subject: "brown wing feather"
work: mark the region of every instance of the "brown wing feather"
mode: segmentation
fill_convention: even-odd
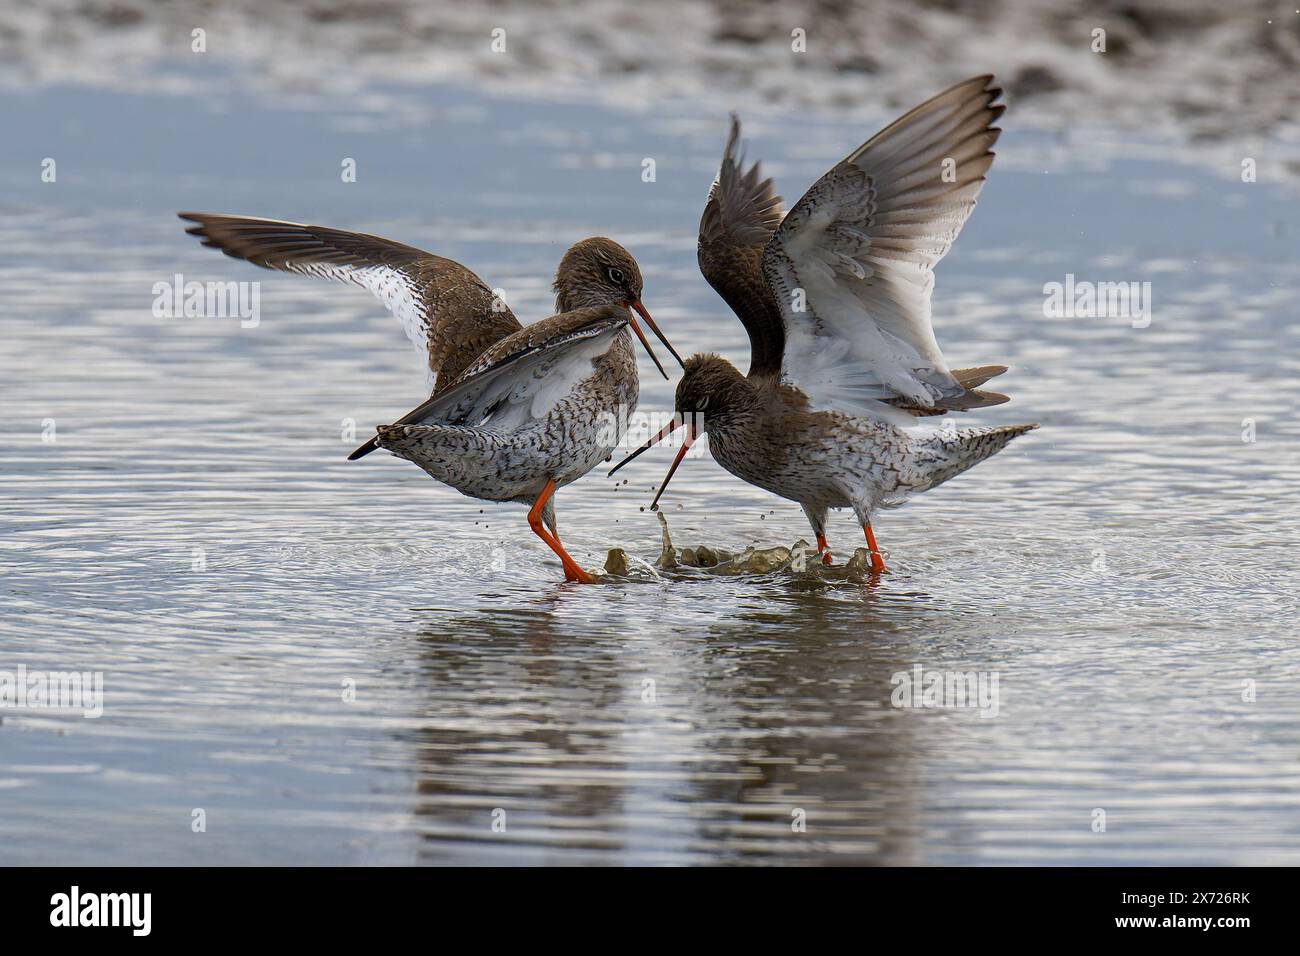
[[[952,369],[951,373],[958,383],[967,389],[974,389],[991,379],[1006,372],[1009,368],[1004,365],[990,365],[965,369]]]
[[[438,378],[436,393],[450,384],[491,344],[521,329],[519,321],[480,278],[459,263],[382,237],[319,226],[250,217],[197,213],[179,213],[181,218],[197,224],[186,231],[200,238],[203,244],[264,268],[347,281],[369,289],[407,325],[408,334],[426,353],[428,367]]]
[[[438,261],[423,260],[415,266],[430,303],[428,346],[430,366],[438,376],[436,394],[453,383],[490,347],[519,331],[523,327],[513,314],[475,274],[454,261],[437,257],[428,257]]]
[[[918,417],[942,415],[951,410],[965,411],[1002,404],[1011,400],[1006,395],[976,388],[990,379],[1006,372],[1009,367],[1002,365],[992,365],[966,369],[953,369],[950,374],[967,390],[960,395],[942,401],[934,407],[925,407],[909,404],[905,400],[897,399],[887,402]]]
[[[700,223],[697,256],[702,274],[735,313],[745,327],[751,341],[751,375],[779,373],[784,349],[784,329],[780,313],[762,269],[762,252],[783,217],[782,198],[774,193],[772,179],[762,179],[758,162],[744,170],[744,157],[737,154],[740,132],[739,119],[733,113],[730,133],[717,177],[711,189]]]

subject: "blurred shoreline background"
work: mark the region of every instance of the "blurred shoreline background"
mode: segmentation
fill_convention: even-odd
[[[894,0],[799,2],[683,0],[641,5],[603,0],[517,0],[475,5],[421,3],[416,0],[321,0],[295,5],[241,0],[181,0],[163,5],[141,0],[55,0],[38,4],[0,1],[0,84],[12,89],[74,84],[132,92],[220,95],[248,91],[300,108],[312,98],[347,109],[350,124],[420,124],[433,117],[418,91],[431,85],[459,84],[500,95],[586,101],[636,112],[679,100],[744,111],[893,112],[977,71],[996,73],[1021,125],[1052,131],[1080,152],[1149,158],[1151,136],[1175,145],[1171,160],[1214,166],[1235,177],[1243,155],[1257,159],[1261,178],[1300,177],[1300,13],[1294,0],[1224,4],[1199,0],[1109,0],[1080,8],[1049,0]],[[195,72],[194,55],[222,64],[220,72]],[[195,30],[203,30],[204,54],[193,52]],[[1104,52],[1095,52],[1097,30],[1104,30]]]

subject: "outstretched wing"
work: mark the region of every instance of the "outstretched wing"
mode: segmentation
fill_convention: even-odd
[[[733,113],[729,138],[700,222],[697,257],[702,274],[736,314],[748,332],[751,345],[751,374],[776,374],[780,369],[784,335],[781,315],[762,271],[763,251],[782,220],[782,198],[774,193],[772,180],[762,178],[758,161],[745,170],[743,155],[738,154],[740,122]]]
[[[970,407],[993,403],[971,395],[946,366],[933,332],[931,317],[932,268],[947,252],[971,212],[994,157],[991,149],[1001,131],[992,125],[1005,107],[993,104],[1001,92],[989,75],[965,81],[925,102],[882,130],[823,176],[789,212],[764,252],[763,268],[783,317],[786,338],[783,371],[786,380],[802,389],[817,406],[869,412],[881,400],[924,409]]]
[[[181,218],[197,224],[186,231],[202,239],[203,244],[265,268],[344,281],[369,289],[402,323],[409,338],[425,357],[431,378],[438,375],[439,390],[453,382],[488,346],[522,327],[512,313],[474,273],[457,262],[381,237],[318,226],[249,217],[198,213],[179,213]]]
[[[490,347],[459,379],[399,419],[394,425],[439,423],[470,426],[495,431],[511,431],[532,419],[542,418],[581,381],[592,374],[592,362],[607,351],[615,335],[629,323],[629,314],[613,306],[578,310],[541,320]],[[349,454],[349,460],[358,459],[378,447],[374,437]]]

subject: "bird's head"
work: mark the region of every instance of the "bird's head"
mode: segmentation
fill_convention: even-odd
[[[630,320],[631,327],[664,377],[668,377],[655,355],[637,321],[636,315],[640,316],[679,363],[683,361],[642,304],[643,278],[635,258],[620,244],[604,237],[592,237],[576,243],[567,250],[558,266],[553,286],[556,297],[556,311],[562,313],[584,308],[597,308],[615,305],[635,313]]]
[[[691,424],[695,433],[706,432],[712,427],[724,427],[750,407],[754,397],[754,386],[733,364],[714,353],[693,355],[683,363],[684,372],[676,388],[675,409],[680,419]]]
[[[694,355],[683,363],[684,373],[676,389],[674,417],[667,426],[609,471],[610,476],[635,458],[667,437],[681,426],[684,432],[684,440],[651,506],[655,511],[659,500],[698,435],[711,430],[715,433],[733,424],[739,416],[752,412],[757,394],[756,387],[729,362],[714,353]]]

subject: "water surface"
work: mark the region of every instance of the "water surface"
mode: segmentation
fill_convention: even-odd
[[[6,95],[0,226],[0,666],[104,672],[104,716],[4,711],[0,733],[0,862],[27,863],[1300,863],[1300,653],[1295,642],[1297,437],[1297,197],[1282,185],[1240,183],[1169,158],[1106,163],[1015,126],[1013,111],[980,207],[937,277],[936,329],[953,366],[1005,361],[1011,402],[970,421],[1043,424],[996,458],[876,523],[893,572],[875,583],[782,573],[723,578],[688,574],[586,587],[568,585],[517,507],[464,499],[396,458],[344,461],[357,435],[419,403],[422,373],[396,322],[363,291],[255,269],[197,246],[173,215],[180,208],[259,214],[377,232],[463,261],[502,289],[525,322],[549,314],[549,276],[566,244],[591,233],[614,236],[637,254],[647,278],[645,302],[682,352],[719,350],[744,366],[744,333],[694,267],[694,229],[725,133],[725,116],[492,98],[440,86],[426,91],[431,123],[364,129],[317,105],[55,88]],[[676,543],[731,548],[783,546],[810,534],[798,507],[733,480],[706,457],[685,463],[664,501]],[[651,561],[659,551],[659,523],[646,507],[669,459],[649,453],[612,481],[595,472],[556,496],[564,541],[579,561],[596,568],[614,546]],[[769,115],[751,117],[753,145],[790,199],[887,118]],[[261,280],[261,321],[154,318],[152,286],[180,272],[188,279]],[[893,676],[914,667],[999,674],[999,714],[892,707]],[[1078,279],[1152,282],[1153,320],[1044,318],[1043,284]],[[836,514],[829,535],[841,560],[862,542],[850,514]],[[668,408],[672,390],[642,361],[644,410]],[[57,158],[58,182],[41,183],[39,162]],[[357,159],[358,182],[340,182],[342,158]]]

